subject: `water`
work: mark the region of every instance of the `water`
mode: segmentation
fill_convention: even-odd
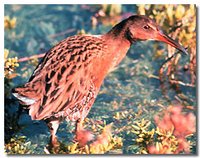
[[[128,111],[129,113],[136,114],[142,110],[143,112],[139,118],[146,118],[152,121],[155,113],[162,110],[174,102],[177,92],[169,87],[166,90],[167,94],[163,96],[163,91],[159,80],[155,78],[147,77],[152,74],[158,77],[158,72],[161,65],[165,59],[165,55],[158,59],[154,57],[154,51],[153,46],[157,44],[165,48],[165,44],[154,42],[150,42],[140,42],[133,44],[127,55],[118,68],[108,75],[102,86],[99,94],[87,118],[90,118],[96,120],[105,120],[106,123],[115,122],[114,115],[118,112]],[[10,56],[27,57],[36,54],[44,53],[59,41],[67,37],[75,34],[83,28],[87,33],[100,34],[107,32],[112,26],[99,23],[95,29],[91,25],[91,17],[99,10],[100,6],[98,5],[5,5],[5,15],[17,18],[17,25],[15,29],[5,32],[5,48],[11,50]],[[44,152],[44,146],[48,143],[49,135],[48,129],[43,121],[32,121],[24,111],[19,117],[19,126],[21,127],[19,131],[13,132],[16,135],[21,135],[26,136],[27,140],[31,142],[31,153],[39,154]],[[23,84],[26,82],[34,69],[34,66],[28,63],[22,63],[16,71],[22,75],[26,72],[24,76],[19,76],[13,79],[12,83],[10,88]],[[72,131],[74,130],[74,126],[65,122],[61,124],[57,134],[59,138],[63,143],[70,142],[73,137]],[[190,100],[190,106],[196,106],[195,88],[181,87],[181,93],[184,93]],[[122,5],[122,15],[136,14],[137,8],[135,5]],[[129,139],[124,140],[123,152],[128,153],[126,144],[130,144]],[[115,126],[119,128],[125,126],[126,126],[128,120],[124,120]],[[121,132],[119,136],[126,138],[125,132]],[[28,68],[25,70],[20,70],[24,67]],[[183,62],[187,59],[181,59]],[[8,106],[8,101],[5,106]],[[9,98],[13,99],[10,95]],[[157,106],[161,104],[163,106]]]

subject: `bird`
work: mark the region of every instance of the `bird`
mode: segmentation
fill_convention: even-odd
[[[179,50],[182,54],[188,54],[185,48],[162,31],[161,27],[152,19],[144,15],[131,15],[131,16],[123,20],[117,24],[106,33],[101,35],[76,35],[65,38],[53,47],[47,51],[45,55],[36,68],[27,83],[21,86],[14,88],[12,92],[15,97],[21,102],[19,103],[26,105],[32,120],[44,120],[49,128],[50,132],[50,145],[55,146],[59,143],[56,134],[60,123],[65,120],[76,122],[75,134],[82,132],[88,133],[83,128],[83,121],[87,116],[91,108],[94,103],[103,82],[108,73],[112,71],[122,60],[126,55],[132,44],[138,41],[153,40],[164,42]],[[90,132],[88,135],[92,137]]]

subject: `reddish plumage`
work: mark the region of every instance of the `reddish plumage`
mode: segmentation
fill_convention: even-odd
[[[185,49],[177,43],[162,33],[160,29],[153,20],[144,16],[135,15],[128,18],[121,22],[111,29],[107,34],[95,36],[96,35],[90,35],[72,36],[65,39],[49,50],[39,65],[38,65],[30,79],[24,86],[14,89],[13,94],[23,103],[29,106],[29,113],[34,120],[46,120],[50,128],[53,128],[56,119],[58,125],[63,118],[74,121],[83,120],[87,115],[98,93],[100,87],[105,77],[115,66],[119,64],[126,54],[132,43],[138,40],[145,40],[149,39],[160,40],[168,43],[185,53],[186,53]]]

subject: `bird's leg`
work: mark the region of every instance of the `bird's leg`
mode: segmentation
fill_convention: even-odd
[[[56,133],[59,126],[60,122],[59,120],[52,120],[47,123],[47,124],[50,130],[50,135],[51,133],[50,140],[50,146],[54,147],[58,147],[59,145],[59,143],[57,139]]]
[[[76,122],[75,133],[76,133],[82,130],[83,128],[83,120],[82,119],[78,119]]]

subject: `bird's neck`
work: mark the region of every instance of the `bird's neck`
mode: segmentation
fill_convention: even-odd
[[[106,75],[116,67],[122,60],[126,55],[127,52],[131,45],[131,43],[126,37],[126,31],[125,26],[123,22],[122,22],[118,24],[107,33],[103,35],[100,36],[104,43],[105,43],[104,48],[103,55],[102,53],[101,58],[96,58],[95,65],[102,65],[98,68],[95,66],[95,70],[93,72],[94,76],[98,76],[99,77],[94,77],[94,82],[96,86],[96,87],[100,87],[101,84]]]
[[[125,41],[126,40],[130,42],[131,44],[131,41],[129,39],[127,29],[128,31],[128,24],[126,19],[116,25],[107,33],[106,32],[106,36],[109,38],[113,38],[111,39],[117,40],[117,39]]]
[[[111,69],[119,64],[121,61],[125,56],[132,43],[128,38],[127,35],[127,30],[125,21],[122,21],[122,22],[118,24],[114,27],[107,33],[104,35],[103,36],[107,44],[108,48],[108,52],[107,52],[110,60],[112,60],[110,67]]]

